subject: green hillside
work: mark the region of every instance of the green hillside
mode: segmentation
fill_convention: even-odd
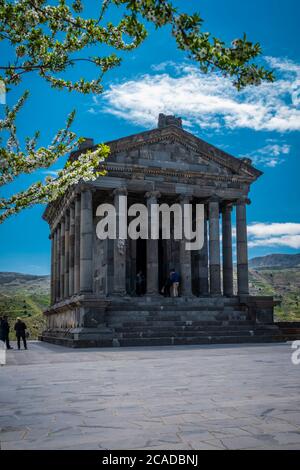
[[[50,281],[49,276],[39,276],[27,275],[16,273],[0,273],[0,315],[7,314],[12,328],[15,320],[19,315],[24,320],[30,332],[30,339],[36,339],[38,335],[43,329],[45,324],[42,312],[49,304],[49,285]],[[13,332],[10,337],[14,339]]]
[[[251,269],[250,272],[250,292],[254,295],[273,295],[277,299],[281,300],[281,306],[275,308],[275,320],[290,321],[300,320],[300,268],[273,268]]]

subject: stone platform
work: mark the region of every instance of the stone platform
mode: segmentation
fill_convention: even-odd
[[[48,324],[52,326],[45,331],[40,338],[44,341],[71,347],[150,346],[161,345],[206,344],[274,342],[297,338],[291,331],[283,332],[279,326],[273,323],[273,299],[269,297],[227,297],[178,298],[146,297],[116,297],[110,300],[106,299],[98,302],[89,298],[60,304],[48,311]],[[80,317],[80,326],[69,327],[73,319]],[[67,325],[51,323],[51,314],[54,320],[64,320]]]
[[[292,345],[282,344],[195,346],[76,350],[43,343],[29,341],[29,351],[12,350],[7,352],[8,365],[1,367],[0,407],[0,450],[79,449],[149,449],[153,450],[168,449],[197,450],[210,449],[300,449],[300,399],[299,394],[300,378],[300,365],[296,366],[291,363]]]

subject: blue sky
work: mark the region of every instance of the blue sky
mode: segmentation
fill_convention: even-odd
[[[19,137],[31,136],[36,129],[41,129],[41,144],[46,145],[58,129],[63,126],[68,113],[75,107],[77,114],[74,130],[80,135],[94,138],[95,142],[101,142],[155,127],[158,113],[165,112],[180,115],[187,129],[207,141],[236,156],[249,156],[264,174],[253,186],[250,195],[252,203],[248,208],[249,244],[250,257],[276,252],[287,253],[300,252],[299,176],[300,172],[299,145],[300,115],[300,65],[298,33],[300,6],[298,0],[254,0],[242,2],[237,0],[192,0],[174,2],[180,9],[190,12],[198,10],[205,21],[204,29],[229,42],[245,32],[251,40],[260,42],[263,48],[263,62],[275,70],[277,81],[259,88],[250,88],[239,94],[228,81],[214,75],[202,76],[195,65],[178,50],[167,29],[155,31],[151,27],[149,37],[139,49],[124,55],[123,65],[107,75],[104,84],[106,93],[97,97],[52,90],[33,74],[28,75],[18,89],[9,93],[6,99],[9,105],[13,104],[24,89],[31,89],[30,98],[18,119]],[[50,246],[48,226],[41,218],[44,207],[35,207],[12,218],[0,226],[0,270],[42,274],[49,273]],[[7,194],[25,187],[36,179],[36,175],[21,177],[2,192]],[[1,44],[1,56],[9,57],[9,50]],[[95,10],[95,1],[86,2],[91,13]],[[93,69],[86,69],[87,76],[93,77]],[[60,161],[55,168],[61,168],[64,162]]]

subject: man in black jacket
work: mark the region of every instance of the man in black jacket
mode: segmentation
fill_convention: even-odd
[[[20,345],[21,339],[22,337],[24,348],[25,349],[27,349],[26,336],[26,328],[27,330],[26,324],[22,321],[20,317],[18,317],[14,327],[16,333],[18,348],[20,351]]]
[[[10,327],[8,322],[8,318],[6,315],[2,317],[1,324],[1,329],[2,341],[6,343],[7,350],[8,349],[12,349],[9,342],[9,337]]]

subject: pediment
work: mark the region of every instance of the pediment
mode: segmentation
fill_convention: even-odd
[[[244,176],[254,181],[262,173],[253,167],[248,161],[236,158],[228,154],[182,129],[175,126],[169,126],[162,129],[155,129],[151,131],[144,132],[107,143],[111,149],[111,155],[108,161],[129,165],[136,165],[144,167],[158,167],[164,169],[172,169],[186,171],[233,176]]]

